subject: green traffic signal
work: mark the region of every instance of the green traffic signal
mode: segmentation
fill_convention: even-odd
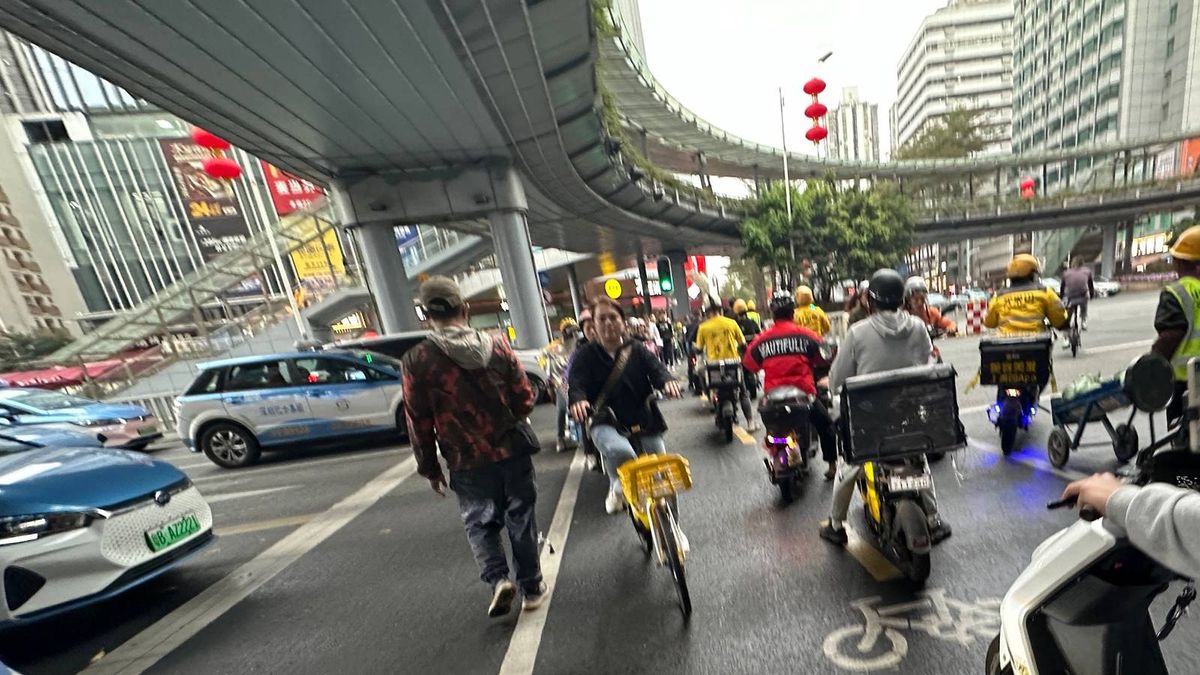
[[[664,294],[672,292],[674,287],[670,260],[665,256],[660,256],[657,260],[657,267],[660,290]]]

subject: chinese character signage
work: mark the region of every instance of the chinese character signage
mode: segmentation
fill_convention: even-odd
[[[335,278],[343,278],[345,274],[343,259],[336,230],[331,229],[324,232],[323,239],[315,239],[292,251],[290,255],[294,268],[299,279],[304,280],[331,280]]]
[[[323,190],[312,182],[295,177],[262,160],[262,167],[275,210],[280,217],[302,210],[310,208],[316,200],[324,195]]]
[[[202,161],[209,156],[209,152],[189,139],[161,139],[160,144],[174,184],[183,202],[186,218],[192,229],[204,261],[210,261],[245,244],[249,235],[247,225],[240,211],[232,182],[212,178],[203,171]]]

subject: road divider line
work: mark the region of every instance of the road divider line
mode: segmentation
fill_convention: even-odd
[[[1092,348],[1084,347],[1083,350],[1084,355],[1100,354],[1127,350],[1137,348],[1148,348],[1154,343],[1151,339],[1142,340],[1110,345],[1106,345]]]
[[[757,442],[750,433],[740,426],[735,425],[733,428],[735,434],[744,445],[753,445]]]
[[[289,461],[264,465],[259,465],[245,469],[227,470],[223,469],[218,473],[191,478],[194,483],[212,481],[238,479],[263,473],[283,471],[293,469],[304,469],[331,463],[342,463],[377,458],[389,454],[400,456],[406,454],[395,448],[327,457],[309,461]]]
[[[499,671],[500,675],[529,675],[533,672],[544,628],[556,588],[561,565],[584,470],[584,454],[581,447],[572,459],[540,558],[542,576],[548,588],[545,600],[539,609],[528,612],[521,612]]]
[[[84,671],[88,673],[134,675],[145,671],[232,608],[271,579],[375,504],[378,500],[416,472],[416,461],[411,457],[396,464],[347,497],[307,522],[270,547],[135,636]]]
[[[260,521],[256,521],[235,525],[214,528],[215,535],[219,537],[230,536],[295,526],[303,525],[319,515],[315,513]]]
[[[876,581],[880,582],[893,580],[902,577],[902,573],[875,548],[871,543],[864,539],[851,527],[844,525],[848,540],[845,548]]]
[[[230,493],[218,494],[209,496],[205,496],[205,500],[210,504],[250,497],[263,495],[281,491],[293,489],[302,486],[298,485],[288,485],[278,487]]]

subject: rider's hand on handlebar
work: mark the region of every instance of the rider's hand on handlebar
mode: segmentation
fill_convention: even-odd
[[[571,405],[570,408],[570,413],[573,419],[580,423],[584,423],[587,419],[591,410],[591,406],[589,402],[585,400]]]
[[[1119,488],[1123,485],[1122,481],[1110,473],[1103,473],[1070,483],[1061,495],[1064,500],[1075,496],[1077,505],[1081,508],[1090,507],[1103,516],[1109,497]]]

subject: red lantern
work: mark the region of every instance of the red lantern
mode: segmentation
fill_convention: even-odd
[[[239,177],[243,171],[238,163],[225,157],[211,157],[203,160],[202,167],[205,173],[211,177],[223,180],[233,180]]]
[[[828,130],[821,126],[815,125],[807,131],[805,135],[808,140],[814,143],[818,143],[826,138],[828,134]]]
[[[805,116],[815,120],[816,119],[823,117],[827,114],[828,110],[824,104],[817,102],[815,102],[806,107],[804,112]]]
[[[826,87],[826,83],[819,78],[814,78],[805,83],[803,87],[804,93],[814,96],[823,92]]]
[[[1020,182],[1019,187],[1023,190],[1033,190],[1036,186],[1036,182],[1031,178],[1027,177]]]
[[[1028,200],[1032,199],[1036,196],[1034,190],[1031,188],[1022,188],[1020,195],[1022,200]]]
[[[212,150],[220,150],[222,151],[230,149],[231,144],[227,141],[204,129],[194,126],[191,132],[191,137],[194,142],[202,147]]]

